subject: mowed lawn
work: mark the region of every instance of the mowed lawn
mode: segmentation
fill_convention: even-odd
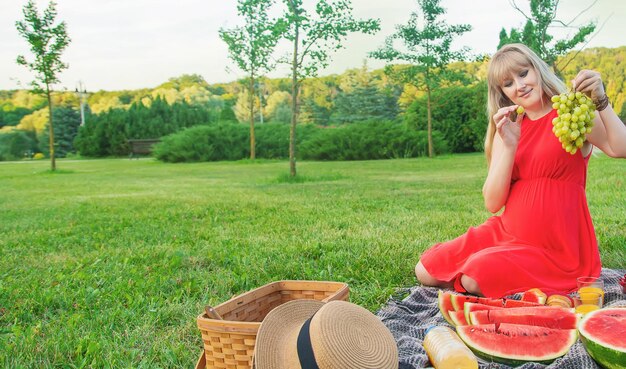
[[[350,285],[351,301],[376,312],[397,288],[415,285],[413,268],[421,252],[434,243],[456,237],[471,226],[480,224],[490,215],[483,207],[481,189],[486,173],[485,159],[480,153],[405,160],[353,162],[298,162],[300,181],[288,181],[288,162],[276,161],[165,164],[151,159],[59,160],[57,173],[49,172],[49,161],[0,163],[0,368],[191,368],[203,347],[195,319],[206,304],[216,305],[234,296],[272,281],[287,279],[343,281]],[[625,268],[626,260],[626,160],[616,160],[600,155],[591,158],[587,191],[605,268]]]

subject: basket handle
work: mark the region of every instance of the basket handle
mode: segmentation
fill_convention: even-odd
[[[208,305],[205,306],[205,311],[207,316],[212,319],[221,320],[223,320],[221,316],[219,314],[212,306]]]

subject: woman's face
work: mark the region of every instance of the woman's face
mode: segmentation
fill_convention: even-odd
[[[526,109],[540,108],[543,102],[542,99],[543,93],[542,93],[537,74],[534,68],[530,67],[525,67],[512,73],[503,80],[500,86],[505,95],[515,104],[520,105]]]

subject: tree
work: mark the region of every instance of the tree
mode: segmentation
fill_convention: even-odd
[[[397,31],[386,39],[384,46],[369,54],[375,58],[390,62],[401,61],[410,64],[397,67],[387,66],[386,70],[396,79],[404,83],[410,84],[419,90],[427,92],[427,120],[428,152],[430,158],[434,156],[432,133],[432,91],[444,82],[462,78],[460,74],[448,69],[448,64],[454,61],[463,60],[467,52],[465,48],[458,51],[451,51],[450,47],[454,37],[471,30],[471,26],[466,24],[458,25],[448,25],[438,18],[446,12],[439,4],[441,0],[417,0],[422,14],[413,11],[407,25],[397,25]],[[400,41],[405,45],[401,50],[394,45],[396,41]],[[421,20],[423,24],[422,29],[418,28]]]
[[[330,51],[342,48],[342,42],[349,32],[360,32],[371,34],[380,29],[380,21],[376,19],[358,20],[353,17],[351,4],[350,0],[317,0],[315,8],[315,17],[311,16],[303,5],[303,0],[283,0],[286,6],[284,36],[293,44],[293,51],[291,55],[292,101],[292,112],[290,132],[289,158],[290,166],[290,176],[296,177],[295,149],[296,141],[296,127],[298,116],[298,103],[301,83],[305,78],[316,76],[319,70],[328,66],[330,59]]]
[[[254,122],[254,117],[250,115],[253,114],[254,108],[258,109],[260,102],[257,96],[252,96],[252,100],[250,97],[250,89],[246,90],[242,90],[238,95],[237,100],[234,106],[233,105],[233,110],[238,121],[243,123],[247,121],[250,122],[250,121]],[[251,99],[253,103],[251,106],[250,104]],[[255,159],[252,156],[251,159]],[[250,108],[252,105],[253,109]]]
[[[250,131],[250,159],[255,159],[254,109],[255,105],[255,80],[273,68],[271,56],[280,36],[280,32],[277,26],[279,21],[273,20],[268,17],[268,10],[274,4],[274,0],[238,0],[238,14],[245,19],[245,25],[228,30],[220,29],[219,34],[221,39],[227,44],[229,51],[229,56],[237,65],[240,69],[248,73],[248,95]]]
[[[587,36],[594,32],[596,26],[594,22],[590,22],[580,27],[573,26],[572,24],[578,16],[569,22],[566,22],[556,19],[556,14],[559,3],[559,0],[529,0],[530,6],[530,16],[520,9],[514,0],[510,0],[512,6],[523,15],[526,20],[523,30],[511,29],[509,35],[503,27],[500,36],[499,48],[506,44],[513,43],[522,43],[526,45],[534,51],[549,65],[553,67],[554,71],[560,74],[568,62],[560,68],[557,62],[557,58],[564,55],[581,43],[585,42]],[[557,26],[576,29],[576,34],[568,39],[566,38],[552,43],[554,36],[548,34],[548,28]]]
[[[269,118],[268,120],[272,122],[288,123],[291,116],[291,110],[289,102],[292,100],[288,92],[284,91],[277,90],[270,94],[267,100],[267,104],[264,110],[265,116]],[[289,112],[288,117],[285,116],[285,112]]]
[[[15,131],[0,134],[0,161],[11,160],[19,160],[25,157],[31,157],[37,150],[36,140],[32,137],[34,133],[20,130],[13,130]]]
[[[335,104],[332,118],[332,122],[347,123],[370,120],[391,120],[395,119],[398,112],[397,106],[397,96],[398,92],[383,83],[374,73],[369,73],[366,62],[360,69],[356,69],[346,72],[342,77],[339,86],[341,90],[337,95],[334,102]]]
[[[81,122],[80,112],[70,107],[61,107],[57,106],[54,111],[54,120],[56,123],[54,127],[55,145],[55,155],[61,158],[66,157],[68,153],[72,153],[75,152],[73,142],[78,132]],[[44,142],[48,139],[49,131],[44,130],[41,135],[40,142]],[[42,147],[42,151],[45,155],[47,151]]]
[[[34,1],[30,0],[23,8],[24,21],[16,21],[17,32],[30,44],[34,58],[34,62],[28,62],[25,57],[21,55],[17,57],[17,64],[25,66],[36,74],[35,80],[31,84],[36,93],[45,94],[48,102],[49,118],[49,146],[52,171],[56,170],[54,143],[52,104],[52,85],[59,82],[57,75],[69,66],[61,61],[61,54],[71,41],[67,34],[65,21],[55,24],[55,20],[57,16],[56,3],[52,0],[45,11],[40,15]]]

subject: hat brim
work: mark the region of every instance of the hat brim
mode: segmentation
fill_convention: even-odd
[[[287,302],[275,308],[265,317],[257,334],[254,358],[254,369],[300,368],[298,361],[297,354],[290,350],[296,337],[305,321],[315,314],[324,304],[323,301],[300,299]]]

